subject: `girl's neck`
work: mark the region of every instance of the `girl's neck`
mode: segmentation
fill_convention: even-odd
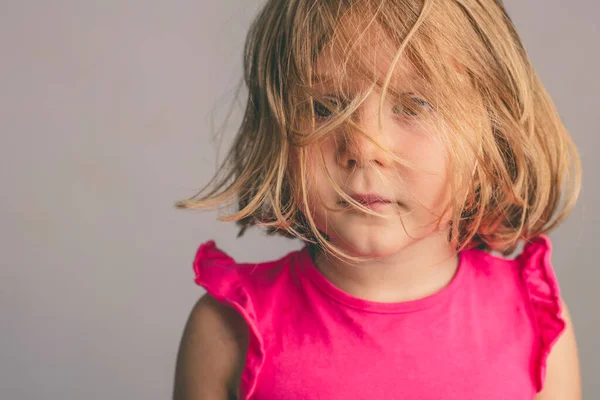
[[[330,282],[343,291],[355,297],[371,301],[391,303],[414,300],[426,297],[439,291],[450,283],[458,268],[458,256],[448,243],[445,235],[440,233],[430,235],[414,242],[392,255],[363,262],[358,265],[349,265],[335,258],[326,256],[320,251],[315,256],[315,264],[320,271]]]

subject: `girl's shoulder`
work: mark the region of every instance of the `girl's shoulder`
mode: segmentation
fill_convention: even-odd
[[[520,254],[512,258],[506,258],[476,249],[468,250],[468,259],[476,276],[482,277],[479,281],[489,281],[489,285],[500,285],[511,282],[526,291],[532,302],[559,306],[560,300],[560,290],[557,278],[552,263],[552,245],[548,236],[540,235],[526,242]]]
[[[530,240],[524,244],[522,252],[514,258],[504,258],[479,250],[468,250],[468,257],[474,274],[474,287],[483,296],[487,298],[493,296],[495,302],[499,304],[509,299],[520,301],[530,317],[531,324],[539,343],[535,364],[537,365],[536,378],[538,388],[542,388],[548,355],[561,335],[565,331],[566,323],[564,316],[559,284],[552,263],[552,243],[547,236],[541,235]]]
[[[528,243],[521,254],[517,257],[517,261],[523,283],[535,321],[540,341],[540,350],[537,356],[538,369],[537,380],[538,390],[542,389],[546,373],[548,357],[556,343],[564,332],[567,325],[561,299],[559,284],[551,261],[552,247],[550,239],[546,236],[539,236]]]
[[[228,298],[237,298],[249,294],[243,292],[260,292],[277,285],[284,275],[289,273],[289,267],[300,251],[295,251],[275,260],[256,263],[241,263],[219,248],[214,241],[209,241],[199,246],[193,264],[196,284],[202,287],[214,297],[221,300]]]
[[[239,263],[226,253],[217,247],[214,241],[209,241],[199,247],[193,263],[196,284],[204,288],[209,296],[220,304],[236,311],[243,321],[245,326],[242,330],[236,330],[235,335],[243,337],[246,351],[242,358],[246,361],[242,370],[238,370],[240,374],[236,382],[239,386],[242,396],[252,392],[266,352],[261,323],[267,314],[274,312],[272,305],[279,303],[278,299],[283,299],[290,290],[290,286],[294,281],[294,265],[300,250],[292,252],[276,260],[259,263]]]
[[[487,293],[493,292],[497,295],[504,290],[508,292],[520,292],[529,302],[533,312],[548,335],[554,336],[564,328],[564,321],[560,318],[561,312],[561,300],[559,283],[552,264],[552,245],[548,236],[540,235],[525,243],[521,252],[518,256],[511,258],[503,258],[493,254],[476,249],[468,250],[468,259],[474,273],[476,285],[482,286]]]

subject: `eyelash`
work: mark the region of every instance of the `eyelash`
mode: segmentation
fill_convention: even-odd
[[[399,114],[403,117],[411,118],[415,118],[424,112],[429,112],[433,110],[432,105],[420,97],[412,96],[408,98],[412,104],[407,105],[401,103],[393,106],[392,111],[397,114]],[[342,99],[331,97],[327,97],[327,100],[331,103],[333,110],[327,105],[315,100],[313,102],[313,109],[316,120],[324,120],[330,118],[334,112],[339,111],[340,106],[340,102],[343,109],[348,102]]]
[[[326,99],[331,103],[333,110],[327,105],[316,100],[313,101],[314,106],[313,107],[314,115],[317,120],[321,120],[326,119],[331,117],[335,111],[339,111],[341,103],[345,108],[347,102],[346,102],[341,99],[333,97],[327,97]]]
[[[410,105],[401,104],[395,105],[393,108],[394,113],[401,108],[404,111],[401,113],[410,118],[416,118],[421,114],[425,112],[431,112],[433,109],[432,105],[422,98],[413,96],[409,98],[411,103]]]

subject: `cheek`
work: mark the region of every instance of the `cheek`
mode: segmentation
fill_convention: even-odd
[[[399,152],[400,156],[410,162],[416,168],[403,167],[402,173],[408,185],[408,188],[415,199],[425,207],[429,209],[438,209],[445,206],[450,199],[448,173],[448,152],[444,145],[437,139],[433,137],[425,135],[414,135],[408,139],[402,141]]]
[[[335,150],[332,141],[328,140],[319,145],[314,145],[307,148],[306,159],[307,163],[305,180],[307,184],[306,190],[309,203],[312,207],[313,213],[317,212],[322,213],[323,202],[332,208],[337,200],[336,193],[331,183],[330,179],[336,180],[335,155]]]

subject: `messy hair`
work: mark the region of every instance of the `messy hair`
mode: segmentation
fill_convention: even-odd
[[[220,218],[225,221],[236,221],[241,227],[240,235],[250,226],[263,226],[271,233],[294,237],[316,244],[338,255],[342,254],[316,226],[311,210],[304,205],[311,186],[308,161],[310,146],[342,126],[354,123],[352,115],[367,95],[357,96],[342,111],[314,89],[318,79],[315,69],[316,60],[324,53],[336,55],[336,72],[329,83],[337,87],[339,94],[348,92],[345,78],[358,76],[373,83],[371,89],[393,97],[397,72],[408,65],[419,94],[434,106],[433,125],[440,127],[440,135],[449,155],[449,186],[454,194],[447,209],[451,210],[449,239],[457,249],[476,247],[510,254],[519,242],[549,231],[562,221],[575,205],[580,187],[580,164],[576,149],[550,98],[531,65],[525,50],[500,0],[269,0],[253,23],[247,38],[244,55],[244,80],[249,92],[244,117],[232,147],[215,177],[196,196],[178,203],[181,208],[210,208],[237,205],[237,211]],[[376,71],[359,52],[366,37],[375,38],[379,54],[391,59],[389,71]],[[315,104],[330,109],[332,116],[325,125],[315,123]]]

